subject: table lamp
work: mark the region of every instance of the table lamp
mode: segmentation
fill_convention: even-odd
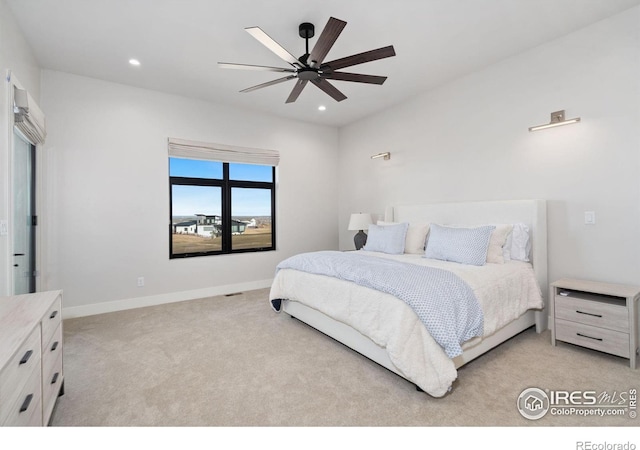
[[[351,215],[348,227],[348,231],[354,231],[358,230],[358,233],[354,237],[354,242],[356,250],[360,250],[365,244],[367,239],[367,235],[363,230],[368,229],[369,225],[373,223],[372,221],[371,214],[367,213],[355,213]]]

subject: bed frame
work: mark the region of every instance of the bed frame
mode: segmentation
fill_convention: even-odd
[[[548,291],[547,270],[547,237],[546,200],[514,200],[509,201],[442,203],[388,207],[385,212],[385,221],[469,225],[509,223],[524,223],[529,226],[532,244],[531,255],[532,264],[545,302],[545,309],[541,311],[529,311],[516,320],[481,340],[463,345],[463,353],[453,360],[457,369],[514,336],[534,325],[539,334],[547,328],[547,300],[545,296]],[[283,301],[283,311],[351,348],[398,375],[403,376],[390,359],[385,349],[379,346],[356,330],[314,309],[297,302]]]

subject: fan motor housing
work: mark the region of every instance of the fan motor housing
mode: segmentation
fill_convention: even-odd
[[[297,71],[297,75],[298,79],[303,80],[314,80],[320,78],[320,76],[317,70],[312,68],[302,68]]]

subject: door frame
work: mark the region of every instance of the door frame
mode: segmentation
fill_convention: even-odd
[[[7,193],[8,197],[8,240],[7,244],[8,252],[6,256],[6,277],[8,288],[8,295],[14,294],[13,256],[15,252],[13,231],[15,226],[14,207],[14,191],[13,187],[14,175],[13,165],[15,157],[14,138],[14,132],[15,122],[13,109],[14,99],[14,86],[20,89],[24,89],[22,85],[11,70],[7,70],[7,121],[8,127],[6,131],[8,135],[7,144],[7,153],[8,159],[7,163],[8,179]],[[42,207],[42,182],[43,178],[42,161],[43,157],[40,144],[34,144],[17,130],[25,140],[35,146],[35,169],[34,182],[35,210],[38,220],[35,230],[35,252],[34,269],[36,273],[35,280],[35,288],[36,292],[43,290],[41,273],[42,249],[42,243],[43,228],[41,215]]]

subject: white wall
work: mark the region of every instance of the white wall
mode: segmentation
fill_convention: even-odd
[[[297,252],[338,247],[351,249],[353,233],[345,230],[351,211],[383,212],[389,204],[466,200],[540,198],[548,199],[550,279],[569,276],[638,284],[640,271],[640,85],[640,8],[636,8],[423,94],[388,111],[339,130],[295,122],[217,105],[57,72],[44,71],[40,105],[47,116],[49,134],[45,148],[45,209],[39,212],[45,232],[41,289],[65,289],[65,306],[81,314],[184,298],[205,293],[259,285],[270,279],[277,261]],[[236,145],[279,149],[282,155],[278,184],[278,251],[168,260],[168,192],[166,140],[168,136]],[[4,2],[0,0],[0,69],[11,68],[35,99],[39,99],[39,68]],[[548,121],[549,112],[565,108],[569,116],[582,116],[580,124],[530,134],[526,127]],[[9,217],[6,134],[0,139],[0,220]],[[9,267],[8,238],[0,235],[0,295],[5,291]],[[6,86],[0,90],[0,129],[8,129]],[[596,226],[583,225],[583,212],[596,211]],[[368,159],[379,151],[392,151],[391,161]],[[137,288],[136,277],[145,276],[146,287]]]
[[[567,276],[640,285],[640,7],[613,17],[425,93],[386,112],[364,120],[340,130],[340,248],[353,248],[353,232],[346,231],[349,214],[356,211],[382,213],[387,205],[432,202],[540,198],[548,200],[549,280]],[[580,124],[530,133],[527,127],[548,122],[550,112],[565,109],[568,117],[581,116]],[[370,160],[371,154],[390,150],[391,161]],[[584,225],[584,211],[596,211],[596,225]]]
[[[0,71],[2,78],[2,85],[0,89],[0,220],[10,222],[10,192],[9,188],[11,156],[9,141],[12,126],[9,122],[10,105],[8,104],[9,84],[6,80],[7,71],[11,70],[13,77],[18,79],[23,87],[27,89],[33,98],[38,101],[40,93],[40,70],[31,50],[14,20],[13,15],[3,0],[0,0]],[[8,235],[0,235],[0,296],[10,294],[10,278],[13,274],[10,239],[11,239],[11,229]]]
[[[49,131],[45,147],[47,166],[45,241],[47,260],[43,266],[43,282],[46,289],[63,288],[67,316],[86,314],[260,286],[267,286],[279,261],[295,253],[321,249],[337,249],[337,129],[328,127],[316,126],[152,91],[46,70],[42,76],[42,107],[46,111]],[[169,260],[169,218],[167,137],[279,150],[282,158],[277,171],[277,251]],[[140,288],[135,284],[138,276],[145,277],[145,286]]]

